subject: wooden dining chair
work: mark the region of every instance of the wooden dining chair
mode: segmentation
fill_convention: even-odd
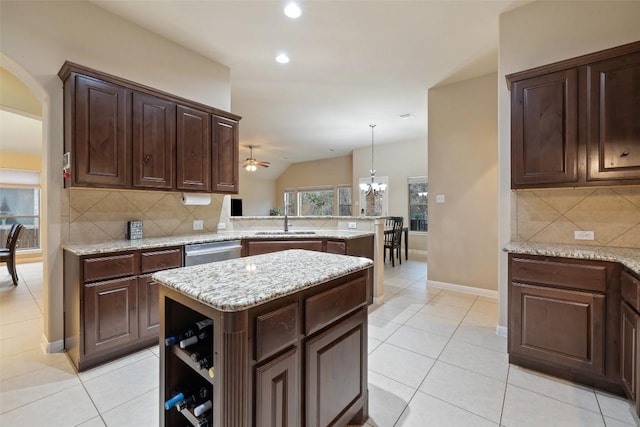
[[[0,263],[5,262],[14,286],[18,286],[18,277],[16,269],[15,257],[16,247],[20,233],[24,227],[23,225],[17,223],[12,226],[9,232],[5,248],[0,249]]]
[[[395,267],[395,256],[399,257],[400,264],[402,263],[401,250],[401,243],[403,228],[403,217],[388,217],[385,223],[385,225],[390,228],[384,231],[384,261],[386,261],[386,254],[388,249],[392,263],[392,267]]]

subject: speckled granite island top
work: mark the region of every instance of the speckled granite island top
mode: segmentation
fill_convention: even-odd
[[[245,231],[237,231],[214,233],[148,238],[132,240],[117,240],[94,243],[80,244],[61,244],[62,248],[78,256],[99,254],[104,253],[151,248],[156,248],[201,243],[246,239],[262,239],[266,240],[278,238],[295,239],[323,238],[352,239],[372,235],[374,232],[338,230],[311,230],[312,234],[300,234],[300,230],[293,231],[285,234],[277,230],[247,230]]]
[[[294,249],[283,251],[182,268],[167,270],[153,274],[152,279],[221,311],[231,312],[244,310],[278,298],[372,266],[373,262],[366,258],[338,255],[320,252]]]
[[[503,250],[513,253],[535,255],[583,259],[618,262],[625,266],[636,274],[640,274],[640,249],[592,246],[574,245],[570,245],[547,243],[509,242]]]

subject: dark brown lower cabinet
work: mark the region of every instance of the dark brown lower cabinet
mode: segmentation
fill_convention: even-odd
[[[81,371],[101,363],[109,361],[129,353],[158,343],[159,314],[158,286],[151,278],[151,272],[182,266],[182,247],[172,247],[80,256],[67,251],[64,252],[64,321],[65,349],[77,369]]]
[[[618,263],[519,254],[509,254],[508,339],[509,362],[515,364],[620,394],[622,390],[620,379],[620,284],[621,267]]]
[[[85,353],[89,355],[97,352],[109,350],[135,342],[138,338],[137,303],[137,282],[135,278],[124,278],[85,285],[84,296]]]
[[[638,341],[639,337],[640,317],[626,302],[622,302],[621,319],[621,377],[623,386],[628,397],[633,400],[637,400],[638,396],[637,384],[638,374],[638,358],[640,357]]]
[[[256,368],[256,427],[280,427],[297,426],[299,417],[297,401],[299,401],[299,381],[298,374],[299,368],[297,347],[293,347],[283,354],[268,362]]]
[[[528,285],[519,283],[512,283],[510,302],[512,306],[512,314],[509,330],[513,330],[510,343],[510,354],[533,358],[560,367],[602,375],[604,371],[604,363],[605,343],[604,339],[605,301],[604,295],[587,292]]]
[[[196,350],[182,349],[176,344],[160,349],[160,401],[165,402],[178,391],[204,380],[212,386],[212,427],[323,427],[365,423],[368,417],[367,368],[367,290],[371,276],[368,269],[346,275],[241,311],[222,311],[160,284],[161,338],[175,336],[193,323],[207,318],[213,321],[212,337]],[[160,425],[167,427],[177,425],[198,425],[199,421],[189,409],[181,411],[160,407]],[[195,365],[191,357],[193,351],[213,354],[213,377]],[[349,303],[336,304],[337,295],[344,297]]]

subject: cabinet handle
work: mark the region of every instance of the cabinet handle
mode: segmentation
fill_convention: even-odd
[[[145,155],[142,161],[142,164],[145,165],[150,161],[151,157],[151,155]]]
[[[625,151],[621,153],[620,157],[625,157],[629,155],[630,153],[627,151]]]

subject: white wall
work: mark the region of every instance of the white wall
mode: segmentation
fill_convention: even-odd
[[[138,27],[87,2],[67,1],[45,1],[13,2],[1,1],[0,6],[0,50],[4,67],[24,81],[43,103],[43,234],[45,311],[44,330],[46,345],[56,341],[56,348],[63,337],[62,285],[61,210],[62,183],[60,164],[63,151],[63,85],[57,74],[64,61],[68,60],[174,94],[228,111],[230,104],[229,69]]]
[[[640,40],[640,2],[597,1],[589,2],[554,2],[536,1],[501,15],[500,20],[499,53],[499,97],[498,101],[499,141],[499,179],[500,185],[499,228],[499,269],[500,291],[500,325],[504,327],[507,323],[507,256],[501,249],[510,239],[511,232],[512,204],[510,185],[510,99],[504,78],[507,74]]]
[[[403,216],[408,223],[408,177],[419,176],[428,176],[428,168],[427,141],[410,141],[379,145],[375,145],[374,166],[376,170],[376,176],[381,177],[387,176],[389,180],[388,194],[389,198],[389,207],[388,216]],[[371,166],[371,147],[358,149],[353,151],[353,189],[358,192],[359,178],[369,178]],[[409,240],[409,248],[426,252],[428,235],[424,233],[411,233]],[[361,207],[354,204],[353,213],[359,212]],[[358,195],[354,193],[354,201],[358,201]]]
[[[243,216],[265,216],[269,215],[269,210],[277,206],[282,205],[282,201],[278,204],[276,201],[276,180],[269,180],[261,178],[259,170],[255,172],[248,172],[242,168],[240,170],[240,178],[239,191],[238,195],[231,196],[234,198],[241,198],[243,201]]]

